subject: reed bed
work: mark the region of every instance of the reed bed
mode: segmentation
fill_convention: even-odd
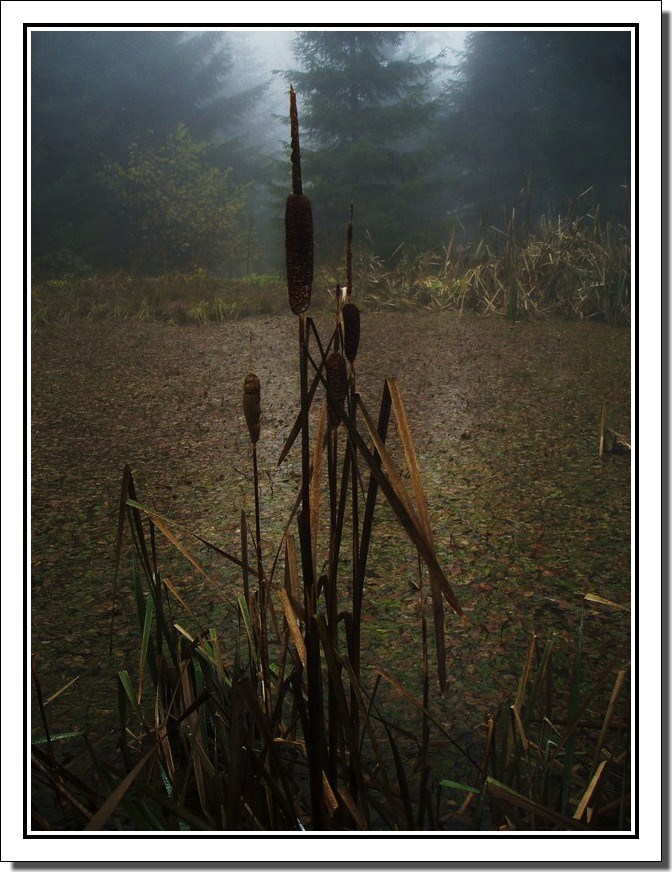
[[[475,244],[459,247],[454,238],[439,252],[427,252],[415,257],[402,258],[394,268],[388,269],[380,258],[370,253],[360,259],[363,305],[391,309],[442,309],[515,318],[544,318],[556,315],[569,318],[588,319],[616,324],[627,324],[630,320],[630,237],[627,228],[608,225],[603,231],[595,215],[551,221],[543,219],[534,233],[523,241],[516,241],[515,217],[512,213],[505,234],[492,228]]]
[[[489,227],[477,243],[458,246],[455,236],[440,250],[406,255],[398,251],[386,262],[375,254],[367,234],[357,249],[349,248],[359,280],[358,301],[362,310],[447,310],[532,319],[556,316],[628,325],[631,305],[630,236],[626,227],[601,226],[596,213],[578,218],[542,220],[534,232],[523,236],[515,229],[515,214],[510,215],[506,233]],[[180,325],[222,322],[241,317],[284,313],[280,275],[255,275],[229,280],[200,270],[144,278],[124,273],[46,280],[32,286],[31,321],[34,329],[45,323],[75,319],[158,320]],[[339,268],[320,267],[314,282],[311,308],[321,311],[333,305],[334,286],[344,280]]]

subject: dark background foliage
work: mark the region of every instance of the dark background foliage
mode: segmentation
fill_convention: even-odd
[[[517,205],[532,222],[544,215],[566,214],[569,202],[591,187],[590,204],[599,203],[605,217],[617,222],[629,221],[630,134],[630,38],[628,33],[563,31],[559,32],[475,32],[468,35],[460,67],[460,77],[452,89],[450,109],[442,118],[442,136],[451,146],[450,151],[458,171],[453,189],[454,208],[463,220],[474,225],[484,211],[494,217],[497,211]]]
[[[343,237],[351,202],[355,203],[356,241],[384,259],[446,245],[454,227],[465,242],[492,224],[506,230],[506,216],[515,208],[519,229],[543,215],[565,215],[580,193],[583,211],[600,203],[600,220],[628,224],[630,163],[630,33],[615,31],[502,31],[470,33],[460,53],[440,52],[441,34],[366,31],[302,32],[294,35],[280,71],[255,35],[236,32],[42,31],[31,34],[32,261],[34,278],[104,269],[130,269],[143,273],[202,267],[225,276],[280,268],[282,199],[288,190],[285,117],[287,81],[292,81],[298,93],[305,180],[315,211],[318,259],[324,263],[342,260]],[[142,207],[142,187],[155,176],[160,203],[171,199],[171,166],[164,165],[179,130],[189,139],[191,165],[187,174],[198,203],[174,197],[178,238],[186,237],[198,210],[203,223],[219,228],[220,238],[205,234],[191,245],[150,245],[145,228],[155,213]],[[132,162],[142,161],[146,173],[133,191]]]

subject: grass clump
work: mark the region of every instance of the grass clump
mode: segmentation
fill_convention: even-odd
[[[593,320],[626,325],[630,320],[630,236],[627,228],[608,225],[602,230],[596,212],[582,217],[541,221],[535,231],[519,239],[515,229],[515,213],[510,216],[506,233],[488,227],[478,243],[462,247],[456,244],[454,236],[442,250],[401,257],[394,268],[387,268],[385,262],[372,254],[362,256],[360,266],[364,272],[362,299],[366,307],[404,311],[416,309],[467,311],[483,315],[497,315],[512,318],[542,318],[557,315],[569,318]]]
[[[214,323],[222,323],[238,317],[278,314],[284,310],[280,294],[282,279],[275,275],[252,275],[237,279],[227,279],[213,276],[201,269],[190,273],[175,273],[152,277],[140,277],[125,273],[115,273],[64,280],[48,280],[33,286],[31,319],[34,329],[47,323],[68,321],[72,319],[158,320],[180,325]]]
[[[589,665],[583,653],[583,624],[577,630],[575,646],[571,649],[554,636],[542,648],[536,635],[532,637],[513,701],[495,717],[488,717],[485,762],[487,773],[481,789],[490,802],[491,825],[501,830],[624,830],[630,828],[630,713],[629,672],[627,665],[615,660],[602,664],[599,674],[584,675]]]

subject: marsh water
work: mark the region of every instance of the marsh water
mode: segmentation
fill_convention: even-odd
[[[484,717],[514,695],[523,656],[534,632],[542,640],[554,633],[571,649],[581,622],[586,657],[629,656],[629,613],[592,606],[584,597],[592,593],[625,606],[630,604],[630,456],[598,457],[599,420],[605,405],[610,428],[630,438],[630,335],[628,329],[564,320],[521,322],[424,312],[416,314],[364,313],[356,384],[372,415],[376,415],[385,375],[395,375],[400,383],[421,467],[438,554],[466,612],[465,620],[446,614],[449,687],[445,696],[433,696],[434,712],[446,729],[462,736],[477,734]],[[47,706],[51,730],[82,730],[95,739],[114,741],[117,671],[137,665],[140,641],[130,576],[130,541],[125,538],[116,602],[113,595],[119,497],[124,464],[131,465],[141,501],[226,550],[238,552],[241,509],[252,510],[251,460],[242,407],[242,385],[250,364],[262,382],[262,429],[259,447],[264,546],[273,556],[299,485],[296,449],[278,469],[277,458],[298,408],[297,325],[292,317],[270,317],[197,327],[133,321],[76,321],[39,327],[31,341],[31,531],[30,640],[45,698],[77,679]],[[365,666],[373,677],[381,665],[413,689],[422,674],[416,555],[384,505],[380,506],[369,562],[362,631]],[[230,622],[239,581],[236,569],[190,538],[189,543],[215,584],[207,582],[166,542],[158,542],[161,564],[205,627]],[[44,731],[33,698],[32,736],[38,738]],[[392,451],[401,451],[393,426],[388,437]],[[390,690],[388,704],[403,706]]]

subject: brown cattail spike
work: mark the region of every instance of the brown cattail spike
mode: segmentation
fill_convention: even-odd
[[[344,358],[339,352],[333,352],[326,360],[326,373],[328,408],[329,416],[332,426],[337,426],[340,422],[339,412],[343,412],[343,406],[348,388],[347,366]]]
[[[244,383],[243,405],[245,418],[251,441],[255,446],[260,436],[260,382],[256,374],[250,372],[246,377]]]
[[[342,308],[342,313],[344,333],[344,351],[345,355],[352,365],[354,362],[358,349],[360,337],[360,314],[359,309],[356,304],[349,302],[345,302]]]
[[[293,313],[298,315],[307,309],[311,298],[313,275],[313,231],[312,212],[310,202],[306,196],[293,193],[287,197],[285,219],[286,268],[290,307]]]
[[[296,195],[302,195],[302,181],[300,159],[299,130],[298,115],[296,101],[296,93],[290,84],[290,119],[291,141],[292,192]]]

